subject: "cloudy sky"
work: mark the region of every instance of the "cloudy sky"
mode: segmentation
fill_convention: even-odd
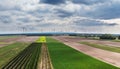
[[[120,0],[0,0],[0,33],[8,33],[33,32],[71,32],[88,33],[111,33],[120,34]]]

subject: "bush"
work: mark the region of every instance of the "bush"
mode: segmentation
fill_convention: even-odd
[[[120,36],[118,36],[118,39],[120,39]]]
[[[112,39],[110,40],[115,39],[116,39],[116,37],[112,35],[108,34],[103,34],[105,35],[100,36],[100,39]]]

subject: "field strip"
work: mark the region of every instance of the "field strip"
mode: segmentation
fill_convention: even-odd
[[[102,61],[110,64],[115,66],[120,67],[120,59],[119,61],[120,57],[120,53],[117,53],[103,50],[92,47],[78,43],[72,40],[67,40],[66,38],[62,37],[53,37],[53,38],[62,42],[66,45],[67,45],[79,51],[91,56],[98,59]]]
[[[52,63],[51,62],[49,54],[47,47],[45,43],[43,43],[41,49],[41,57],[40,61],[41,61],[39,66],[41,66],[37,69],[53,69]]]
[[[39,57],[41,50],[41,43],[33,43],[26,48],[14,58],[3,67],[2,69],[37,69],[38,61],[38,60],[40,56]]]
[[[90,56],[76,50],[72,48],[67,45],[65,45],[65,44],[58,41],[54,39],[48,38],[46,38],[50,41],[47,41],[47,43],[51,59],[52,63],[54,67],[54,69],[120,69],[120,68],[114,66],[101,61]]]
[[[106,50],[113,52],[115,52],[120,53],[120,47],[111,46],[100,44],[88,42],[80,42],[80,44],[88,45],[89,46],[101,49]]]

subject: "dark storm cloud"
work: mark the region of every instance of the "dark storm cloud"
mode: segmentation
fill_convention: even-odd
[[[105,0],[72,0],[73,3],[80,4],[90,5],[98,3],[103,3],[107,1]]]
[[[0,15],[0,23],[11,23],[12,21],[11,17],[9,16],[4,15]]]
[[[111,2],[113,1],[109,1],[105,3],[101,3],[100,5],[95,4],[97,5],[90,5],[93,7],[88,10],[83,10],[83,13],[79,15],[86,17],[90,17],[100,19],[111,19],[120,18],[120,14],[119,16],[120,12],[120,8],[119,5],[120,7],[120,2],[113,2],[115,1]],[[88,5],[88,7],[89,7],[89,6]]]
[[[18,18],[17,21],[19,21],[23,23],[28,23],[32,21],[28,18]]]
[[[63,17],[68,17],[74,14],[75,13],[68,12],[64,10],[58,9],[56,9],[54,10],[56,14],[60,17],[65,18]]]
[[[50,4],[56,5],[57,4],[61,4],[65,3],[66,0],[42,0],[39,2]]]

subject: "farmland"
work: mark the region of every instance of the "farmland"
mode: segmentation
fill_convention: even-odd
[[[48,41],[48,43],[47,43],[51,58],[54,68],[55,69],[120,69],[118,68],[113,66],[98,60],[91,57],[82,53],[77,51],[77,50],[71,48],[61,43],[49,38],[50,42]]]
[[[3,43],[8,41],[8,42],[12,40],[12,43],[4,46],[0,48],[0,69],[120,69],[112,65],[120,66],[119,65],[119,53],[115,53],[101,50],[98,50],[95,48],[86,44],[80,44],[80,41],[85,40],[87,41],[86,38],[82,38],[82,40],[78,39],[80,38],[72,37],[57,36],[51,37],[47,37],[47,41],[45,36],[40,36],[40,38],[37,36],[19,36],[19,38],[14,37],[11,39],[12,38],[5,39],[4,38]],[[105,60],[105,59],[109,59],[113,61],[109,62],[109,60]],[[117,51],[116,49],[112,48],[110,48],[114,50],[115,51]],[[102,59],[99,60],[99,57],[103,59],[101,60]],[[99,46],[100,45],[96,46],[99,47]],[[112,57],[112,58],[108,58],[110,57]],[[119,44],[118,41],[117,43]],[[115,45],[114,47],[116,47]],[[98,58],[96,58],[97,56]],[[2,42],[1,43],[2,45]],[[113,63],[115,64],[112,64]]]
[[[34,69],[38,68],[37,67],[37,63],[39,59],[39,55],[41,51],[41,43],[33,43],[25,49],[14,58],[13,57],[13,61],[12,59],[8,64],[3,67],[3,69],[9,69],[7,68],[14,69],[31,69],[29,68]]]
[[[10,59],[14,57],[20,52],[24,49],[30,44],[28,43],[13,43],[15,44],[11,44],[7,46],[0,48],[0,68],[6,64]]]
[[[111,52],[116,52],[120,53],[120,47],[109,46],[105,45],[98,44],[87,42],[81,42],[79,43],[84,44],[92,47],[99,48],[104,50],[113,51]]]
[[[11,60],[22,51],[26,48],[33,42],[37,39],[39,38],[37,37],[27,37],[23,36],[25,37],[21,36],[8,36],[11,38],[7,38],[7,36],[0,36],[3,38],[3,37],[7,39],[3,39],[0,41],[3,41],[0,43],[7,43],[8,41],[8,44],[7,45],[3,45],[0,49],[0,69],[9,62],[11,61],[9,60]]]
[[[17,36],[0,36],[0,40],[6,40],[4,39],[15,38],[19,36]]]

